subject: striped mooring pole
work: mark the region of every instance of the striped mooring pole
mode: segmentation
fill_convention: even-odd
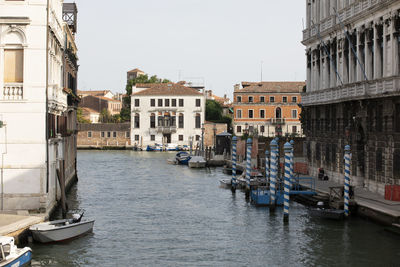
[[[292,145],[291,156],[290,169],[291,173],[290,174],[291,178],[290,183],[291,181],[290,185],[290,188],[292,188],[292,184],[294,177],[294,142],[295,144],[294,140],[291,140],[290,143]]]
[[[350,180],[350,153],[351,147],[348,145],[346,145],[345,148],[345,157],[344,155],[345,163],[345,172],[344,191],[344,206],[345,216],[349,216],[349,200]]]
[[[248,138],[246,143],[247,145],[247,155],[246,172],[246,190],[245,194],[247,199],[250,195],[250,184],[251,166],[251,162],[252,144],[252,139],[250,138]]]
[[[272,140],[270,144],[271,157],[270,168],[270,211],[274,211],[275,210],[276,190],[277,168],[277,156],[278,144],[276,140]]]
[[[284,146],[285,159],[285,163],[284,186],[284,218],[283,216],[284,222],[288,222],[289,220],[289,209],[290,193],[291,165],[292,157],[291,159],[293,147],[292,146],[288,141]]]
[[[270,154],[268,150],[266,150],[265,153],[265,175],[267,183],[269,182],[270,173],[269,158]]]
[[[237,156],[237,138],[235,135],[232,140],[232,175],[231,186],[231,190],[234,194],[235,193],[237,185],[236,174]]]

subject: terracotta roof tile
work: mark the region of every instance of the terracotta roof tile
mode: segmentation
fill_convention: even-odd
[[[144,72],[137,68],[134,69],[127,72],[130,73],[141,72],[145,73]]]
[[[236,92],[255,92],[255,93],[259,92],[266,93],[264,92],[285,93],[298,93],[302,92],[304,85],[305,87],[305,82],[242,82],[242,84],[243,88],[234,90]]]
[[[98,90],[88,91],[84,91],[78,90],[78,95],[83,95],[83,94],[95,96],[104,95],[108,93],[108,92],[112,92],[109,90]]]
[[[152,84],[150,88],[139,92],[132,95],[144,96],[149,95],[180,95],[182,96],[187,95],[185,96],[194,95],[203,95],[195,89],[186,87],[182,85],[173,83],[163,83],[159,84]]]

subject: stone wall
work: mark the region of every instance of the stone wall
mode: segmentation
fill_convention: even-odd
[[[125,123],[115,124],[112,123],[108,124],[78,124],[78,138],[77,142],[78,148],[93,148],[114,147],[118,147],[125,148],[131,146],[130,131],[130,123]]]
[[[214,123],[210,122],[206,122],[204,125],[205,130],[204,135],[204,146],[207,147],[214,146],[214,132],[213,127],[214,129]],[[227,124],[225,123],[216,123],[216,135],[220,134],[224,132],[227,132]]]

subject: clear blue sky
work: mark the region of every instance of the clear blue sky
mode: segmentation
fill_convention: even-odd
[[[99,90],[108,89],[114,92],[124,92],[126,83],[126,71],[137,67],[149,74],[177,81],[180,73],[181,80],[190,77],[204,77],[206,87],[221,96],[225,93],[232,97],[233,85],[242,81],[261,81],[261,61],[263,61],[263,81],[280,81],[305,80],[305,51],[301,42],[306,0],[282,0],[278,1],[266,0],[133,0],[116,0],[112,1],[98,0],[76,0],[78,7],[78,27],[77,40],[79,52],[79,89],[84,90]]]

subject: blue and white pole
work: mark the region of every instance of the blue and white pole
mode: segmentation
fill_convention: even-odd
[[[270,144],[271,155],[270,172],[270,211],[272,211],[275,209],[276,191],[277,171],[277,156],[278,144],[276,140],[272,140]]]
[[[284,222],[288,222],[289,218],[289,209],[290,193],[291,165],[291,157],[293,148],[291,144],[288,142],[284,145],[285,159],[285,165],[284,186]]]
[[[232,140],[232,174],[231,189],[233,193],[235,193],[237,185],[236,175],[237,157],[237,138],[235,135]]]
[[[291,140],[290,143],[292,146],[291,154],[290,169],[290,174],[291,178],[290,183],[291,181],[290,188],[292,188],[292,184],[294,177],[294,142],[295,144],[294,140]]]
[[[344,206],[345,216],[349,216],[349,200],[350,180],[350,151],[351,149],[349,145],[346,145],[345,148],[345,157],[344,155],[345,163],[345,172],[344,191]]]
[[[268,150],[266,150],[265,153],[265,173],[267,184],[269,181],[270,173],[269,158],[270,154]]]
[[[251,166],[251,162],[252,144],[252,139],[250,138],[248,138],[246,143],[247,145],[247,156],[246,173],[246,197],[249,197],[250,191],[250,184]]]

